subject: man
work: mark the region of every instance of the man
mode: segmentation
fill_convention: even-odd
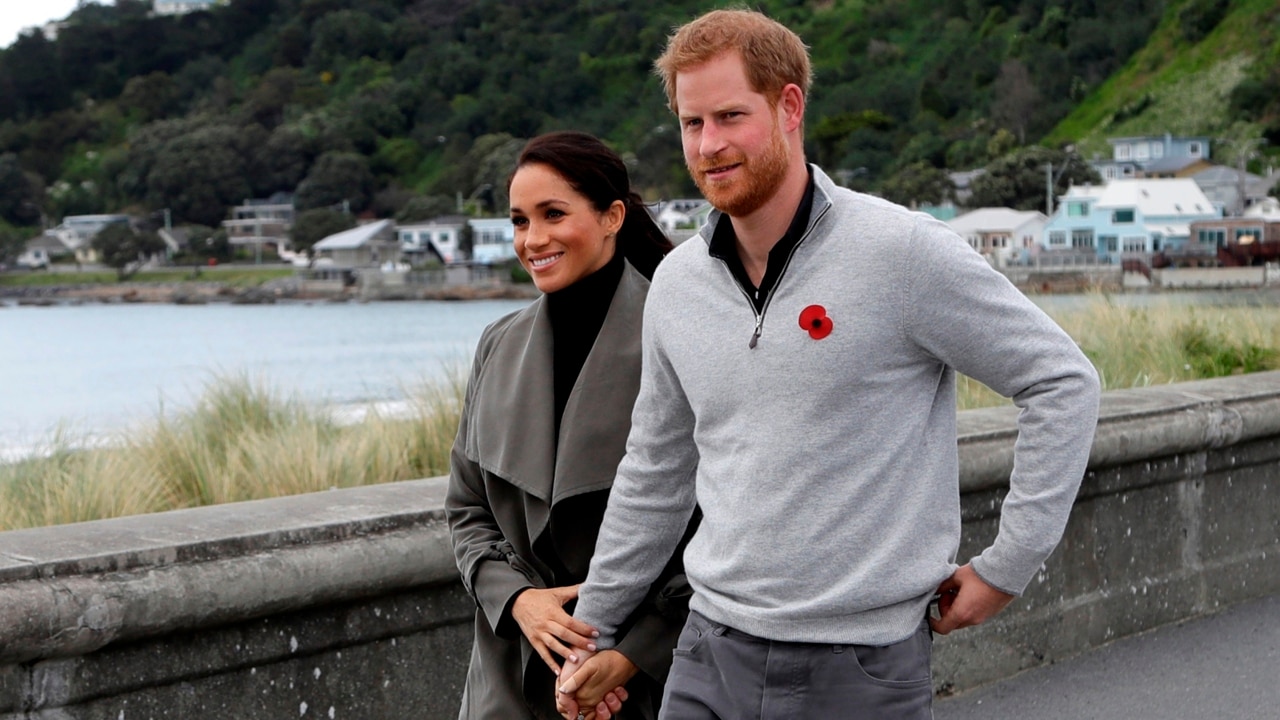
[[[941,222],[838,186],[803,157],[802,125],[810,74],[806,47],[792,31],[752,10],[711,11],[677,31],[656,64],[681,125],[686,165],[716,210],[700,234],[671,253],[655,275],[645,313],[642,383],[629,440],[575,616],[599,630],[598,648],[609,648],[620,622],[642,598],[680,538],[696,502],[703,519],[685,554],[692,612],[676,649],[664,700],[663,718],[931,718],[930,635],[984,622],[1023,591],[1060,538],[1092,445],[1099,394],[1096,372],[1071,339]],[[1021,406],[1015,464],[997,538],[980,555],[957,567],[960,524],[955,412],[955,372],[978,379]],[[560,709],[574,717],[576,696],[593,697],[591,655],[582,651],[560,676]],[[584,709],[583,716],[610,714],[604,705]],[[938,616],[929,618],[928,605],[938,596]]]

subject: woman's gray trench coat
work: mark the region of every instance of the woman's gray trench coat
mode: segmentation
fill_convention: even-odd
[[[509,616],[509,604],[521,589],[574,584],[585,579],[615,471],[624,453],[632,407],[639,388],[641,321],[648,281],[627,264],[601,329],[564,408],[558,444],[555,435],[551,328],[545,296],[487,328],[477,349],[454,449],[446,506],[457,560],[464,584],[477,603],[474,644],[460,718],[471,719],[555,718],[552,675]],[[632,617],[617,646],[641,671],[627,686],[630,696],[620,717],[653,717],[687,607],[687,586],[679,569],[679,551],[645,603]],[[553,547],[559,562],[538,556],[534,544],[544,532],[550,535],[535,546],[544,552]],[[558,564],[570,577],[553,577]]]

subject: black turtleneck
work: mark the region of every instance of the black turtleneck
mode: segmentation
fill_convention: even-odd
[[[571,391],[602,326],[609,307],[623,273],[624,264],[621,252],[615,252],[613,257],[605,266],[567,287],[546,295],[553,336],[554,387],[556,436],[558,437],[561,418]]]

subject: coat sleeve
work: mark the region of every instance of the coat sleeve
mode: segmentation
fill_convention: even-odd
[[[472,369],[460,418],[458,433],[451,451],[450,476],[445,506],[456,561],[464,587],[476,601],[497,636],[512,638],[519,632],[510,611],[516,596],[525,589],[541,585],[538,575],[515,551],[497,522],[488,497],[483,470],[466,456],[467,438],[471,428],[470,413],[484,359],[486,340],[482,338]]]

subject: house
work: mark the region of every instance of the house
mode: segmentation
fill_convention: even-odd
[[[1190,227],[1194,240],[1206,248],[1211,248],[1221,263],[1230,266],[1247,266],[1280,260],[1280,203],[1269,197],[1270,203],[1257,203],[1256,211],[1246,216],[1223,218],[1193,222]]]
[[[687,198],[659,202],[646,206],[646,210],[673,244],[679,244],[696,234],[698,230],[706,221],[713,209],[711,205],[702,198]]]
[[[472,234],[472,261],[481,264],[498,264],[516,259],[514,247],[514,227],[509,216],[499,218],[473,218],[468,221]]]
[[[1230,215],[1241,215],[1246,209],[1267,198],[1269,190],[1280,179],[1280,175],[1264,177],[1225,166],[1214,165],[1199,171],[1191,176],[1201,188],[1208,198]]]
[[[461,238],[463,231],[467,226],[466,216],[441,216],[425,222],[398,225],[396,231],[402,254],[413,263],[433,257],[441,263],[447,265],[462,261]]]
[[[978,168],[973,170],[948,172],[948,176],[952,183],[955,189],[953,195],[955,203],[960,206],[964,206],[973,193],[971,188],[973,181],[986,173],[986,168]]]
[[[92,240],[102,229],[113,224],[131,224],[131,219],[128,215],[112,214],[97,214],[93,215],[64,216],[62,223],[46,232],[59,238],[75,257],[77,263],[92,264],[98,261],[97,253],[91,246]]]
[[[1036,211],[1020,211],[1007,208],[988,207],[971,211],[947,221],[949,226],[968,241],[971,247],[983,255],[997,267],[1004,267],[1027,258],[1038,245],[1048,218],[1043,213]]]
[[[1191,236],[1191,222],[1220,218],[1222,213],[1208,199],[1192,179],[1148,179],[1116,180],[1102,187],[1074,186],[1061,199],[1060,206],[1046,225],[1042,238],[1042,247],[1048,252],[1063,251],[1092,252],[1102,261],[1119,264],[1125,259],[1136,259],[1148,263],[1156,252],[1183,249]]]
[[[697,210],[709,204],[702,198],[689,198],[660,201],[656,204],[645,206],[656,223],[669,235],[676,229],[697,229]]]
[[[400,254],[400,248],[396,236],[394,222],[388,218],[359,226],[327,237],[315,244],[312,249],[312,256],[318,259],[328,259],[334,268],[351,268],[377,266],[383,263],[398,261]]]
[[[1113,146],[1113,157],[1109,160],[1094,160],[1091,164],[1107,183],[1112,180],[1153,177],[1167,178],[1186,177],[1209,166],[1210,154],[1210,137],[1204,136],[1176,137],[1167,133],[1162,136],[1149,136],[1110,138],[1106,141]]]
[[[226,0],[153,0],[153,12],[157,15],[179,15],[191,12],[210,9],[215,5],[221,4]]]
[[[1272,221],[1280,221],[1280,199],[1273,197],[1266,197],[1252,205],[1243,213],[1243,217],[1254,218],[1260,218]]]
[[[260,250],[263,245],[273,245],[279,248],[289,247],[289,234],[295,218],[295,212],[292,195],[287,193],[276,193],[269,198],[263,199],[246,199],[243,204],[232,208],[230,219],[222,221],[222,227],[226,230],[229,242],[234,246],[253,246]]]
[[[74,254],[74,249],[69,246],[63,238],[46,230],[42,234],[28,240],[25,245],[24,251],[16,260],[16,266],[23,268],[46,268],[57,258],[70,256]]]

